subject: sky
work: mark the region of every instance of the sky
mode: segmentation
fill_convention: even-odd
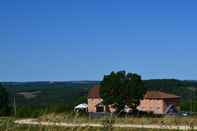
[[[101,80],[105,74],[109,74],[112,71],[124,70],[140,74],[143,79],[162,79],[175,78],[185,80],[197,80],[197,7],[197,0],[192,0],[188,1],[184,0],[99,0],[5,0],[1,0],[0,6],[0,81],[58,81],[81,80]]]

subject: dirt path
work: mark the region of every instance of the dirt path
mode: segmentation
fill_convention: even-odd
[[[23,119],[21,120],[16,120],[15,122],[16,124],[27,125],[37,125],[50,126],[54,126],[71,127],[103,127],[103,125],[101,124],[83,123],[79,124],[75,123],[69,123],[57,122],[59,123],[51,122],[40,122],[35,119]],[[193,129],[197,130],[197,126],[193,127],[187,126],[174,126],[170,125],[166,126],[160,125],[145,125],[129,124],[113,124],[113,127],[124,128],[139,128],[156,129],[173,129],[186,130]]]

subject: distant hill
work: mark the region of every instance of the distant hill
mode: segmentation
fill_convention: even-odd
[[[12,98],[15,94],[16,98],[17,105],[24,106],[28,105],[35,106],[43,106],[57,104],[68,104],[66,105],[74,104],[78,103],[78,102],[82,97],[86,97],[89,89],[90,88],[95,85],[99,84],[99,82],[97,81],[77,81],[61,82],[52,81],[48,82],[2,82],[2,84],[8,91],[10,95],[10,99],[12,103]]]
[[[197,87],[197,81],[193,80],[185,80],[169,79],[153,79],[149,80],[144,80],[146,86],[153,87],[168,88],[181,87],[179,86],[184,87],[189,87],[189,86],[193,87]]]
[[[87,96],[88,90],[95,85],[99,85],[100,81],[60,81],[62,82],[54,81],[47,81],[41,82],[37,81],[39,82],[2,82],[3,86],[9,91],[10,96],[10,100],[12,100],[12,96],[15,95],[16,97],[17,104],[22,106],[25,105],[38,105],[43,106],[51,104],[77,104],[78,102],[85,101]],[[185,81],[173,79],[155,79],[151,80],[144,80],[144,84],[147,89],[150,90],[158,90],[176,94],[177,95],[181,96],[183,100],[189,100],[193,98],[197,100],[197,81]]]
[[[187,80],[181,81],[183,80],[169,79],[157,79],[153,80],[145,80],[144,83],[145,87],[149,90],[158,90],[167,92],[176,94],[177,95],[181,96],[182,99],[190,99],[192,98],[197,99],[197,81],[191,81]]]
[[[66,87],[74,86],[89,85],[93,85],[98,84],[101,82],[99,81],[36,81],[34,82],[0,82],[5,86],[21,86],[25,87],[23,86],[33,87],[37,86],[42,87],[47,87],[53,85],[58,85],[58,86],[60,85]]]

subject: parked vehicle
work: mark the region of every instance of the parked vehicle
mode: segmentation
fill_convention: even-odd
[[[180,116],[187,117],[192,115],[192,113],[190,112],[179,112],[178,115]]]

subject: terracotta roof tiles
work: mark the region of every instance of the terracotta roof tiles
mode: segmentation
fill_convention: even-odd
[[[88,94],[88,98],[100,98],[100,85],[99,87],[98,85],[90,89],[89,93]]]
[[[144,99],[169,99],[172,98],[170,99],[175,98],[180,98],[180,97],[173,94],[171,94],[159,91],[147,91],[147,92],[144,97]]]

